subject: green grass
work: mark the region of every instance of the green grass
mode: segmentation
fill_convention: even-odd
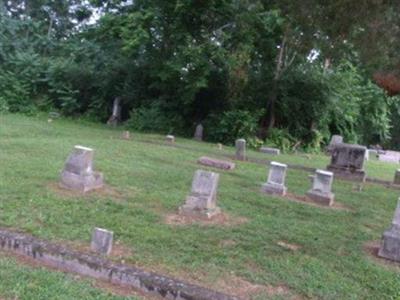
[[[240,161],[233,172],[218,171],[221,175],[218,196],[219,207],[232,216],[247,218],[248,222],[233,226],[204,226],[196,225],[176,226],[164,224],[164,215],[175,213],[189,192],[194,171],[201,167],[195,163],[199,156],[234,153],[233,148],[225,147],[223,151],[218,151],[215,145],[177,138],[177,143],[191,149],[175,148],[145,141],[162,142],[164,136],[133,133],[133,141],[120,140],[120,131],[88,123],[60,119],[49,124],[45,118],[30,118],[18,115],[0,115],[0,226],[16,228],[48,240],[65,240],[88,244],[93,226],[103,227],[114,231],[116,239],[132,251],[126,261],[181,277],[199,277],[202,284],[218,288],[218,279],[236,276],[255,284],[266,285],[286,285],[292,294],[304,297],[330,299],[395,299],[400,296],[400,282],[399,269],[383,266],[366,255],[363,249],[365,242],[380,239],[382,233],[390,224],[398,196],[398,191],[367,183],[362,192],[354,191],[352,183],[336,180],[333,188],[337,201],[352,209],[348,211],[319,208],[264,195],[259,192],[260,184],[266,180],[267,166]],[[121,194],[117,197],[93,194],[84,197],[60,195],[53,187],[57,181],[66,158],[75,144],[81,144],[95,149],[96,168],[104,173],[107,184]],[[249,156],[321,168],[328,164],[329,158],[322,155],[313,155],[311,160],[301,155],[283,155],[276,157],[250,151]],[[290,192],[303,195],[310,186],[307,172],[289,169],[287,183]],[[397,166],[370,160],[367,164],[368,176],[391,180]],[[48,290],[55,290],[64,279],[49,272],[31,275],[41,285],[49,281]],[[2,258],[3,269],[23,273],[25,268]],[[278,245],[279,241],[300,245],[300,249],[296,251],[287,250]],[[0,293],[7,297],[7,286],[0,277]],[[83,282],[73,293],[90,293]],[[27,285],[27,280],[21,275],[21,285]],[[261,295],[255,299],[266,299]]]

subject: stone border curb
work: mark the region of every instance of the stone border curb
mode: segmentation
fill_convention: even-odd
[[[98,279],[104,279],[113,283],[130,286],[144,292],[159,296],[166,299],[181,300],[239,300],[239,298],[164,276],[141,270],[135,267],[114,263],[104,258],[89,254],[85,254],[71,250],[59,245],[54,244],[23,234],[0,229],[0,249],[15,252],[22,255],[27,256],[51,266],[67,271],[73,272]]]

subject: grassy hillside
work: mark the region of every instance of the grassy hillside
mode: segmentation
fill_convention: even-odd
[[[333,189],[338,203],[347,209],[327,209],[265,195],[259,192],[260,184],[266,180],[267,166],[248,162],[238,162],[235,171],[218,171],[221,175],[218,196],[218,204],[226,214],[226,219],[216,224],[182,224],[175,214],[189,192],[194,171],[200,168],[207,169],[196,164],[197,158],[203,155],[218,157],[235,151],[227,146],[221,152],[215,145],[177,138],[177,143],[185,148],[176,148],[165,145],[162,136],[133,133],[133,140],[120,140],[121,130],[78,121],[58,120],[48,123],[46,118],[35,118],[16,115],[0,115],[0,227],[18,229],[44,239],[66,243],[80,248],[89,244],[91,229],[96,226],[113,230],[120,252],[113,259],[121,259],[136,265],[221,290],[246,296],[252,294],[253,299],[280,298],[366,299],[386,299],[400,297],[400,268],[386,264],[366,254],[365,245],[380,239],[382,233],[390,224],[399,191],[368,183],[360,193],[352,183],[335,180]],[[81,195],[60,190],[57,186],[60,171],[70,151],[77,144],[94,148],[96,169],[104,173],[107,187],[104,191]],[[44,270],[28,274],[39,284],[47,285],[51,297],[71,291],[69,299],[80,293],[87,299],[101,299],[107,295],[91,291],[92,287],[84,282],[69,287],[65,277]],[[0,294],[6,298],[31,299],[40,297],[40,289],[34,297],[20,289],[8,289],[14,284],[27,285],[30,278],[23,276],[5,281],[1,278],[10,272],[25,274],[27,267],[16,263],[6,257],[0,259]],[[321,155],[285,155],[274,157],[250,151],[249,156],[324,168],[330,159]],[[311,187],[307,172],[289,169],[287,183],[290,193],[302,195]],[[367,164],[368,176],[384,179],[392,179],[396,165],[372,161]]]

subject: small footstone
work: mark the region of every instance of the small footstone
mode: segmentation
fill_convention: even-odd
[[[266,183],[262,185],[261,191],[265,193],[272,194],[280,195],[282,196],[286,195],[287,189],[285,185],[285,179],[286,175],[287,165],[276,162],[271,162],[268,177],[268,179]]]
[[[113,238],[113,233],[114,232],[99,228],[94,228],[93,233],[92,231],[91,249],[96,252],[101,254],[108,255],[110,254],[112,250]]]
[[[260,150],[260,152],[273,155],[280,155],[280,149],[267,147],[261,147]]]
[[[128,131],[124,131],[122,134],[122,139],[129,140],[130,138],[130,132]]]
[[[385,258],[399,262],[400,262],[400,199],[397,204],[397,205],[391,227],[383,233],[382,242],[378,255]]]
[[[61,174],[61,180],[60,185],[65,188],[84,192],[103,187],[103,177],[102,173],[96,172],[93,169],[93,159],[94,153],[93,149],[81,146],[75,146],[73,152],[69,156],[66,162],[63,170]]]
[[[244,139],[239,139],[235,141],[236,153],[236,159],[241,160],[246,160],[246,140]]]
[[[220,208],[216,206],[217,196],[217,191],[219,179],[219,174],[202,170],[196,170],[192,183],[191,193],[186,199],[185,204],[180,207],[179,210],[180,214],[191,216],[211,218],[216,215],[220,213]]]
[[[166,138],[166,142],[171,143],[175,143],[175,136],[171,135],[167,135]]]
[[[235,163],[228,161],[216,159],[204,156],[199,158],[198,161],[199,164],[213,167],[225,170],[233,170],[235,167]]]
[[[332,184],[333,180],[333,173],[331,172],[320,170],[316,170],[315,175],[313,179],[313,184],[312,188],[307,192],[307,196],[312,200],[317,203],[324,205],[331,206],[334,201],[334,195],[331,191]]]

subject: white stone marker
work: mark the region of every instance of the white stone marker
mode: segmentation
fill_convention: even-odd
[[[236,159],[241,160],[246,160],[246,140],[244,139],[238,139],[235,141],[236,153]]]
[[[166,142],[171,143],[175,143],[175,136],[171,135],[167,135],[166,138]]]
[[[260,150],[260,152],[273,155],[280,155],[280,149],[268,147],[261,147]]]
[[[92,233],[91,248],[92,250],[101,254],[108,255],[110,254],[112,250],[113,238],[113,233],[114,232],[99,228],[95,227]]]
[[[61,174],[61,180],[60,185],[65,188],[86,192],[95,189],[103,187],[103,174],[93,170],[93,163],[94,151],[93,149],[77,145],[76,145],[66,161],[64,168]]]
[[[200,141],[204,140],[203,139],[203,132],[204,128],[203,128],[202,124],[198,124],[196,127],[194,135],[194,139]]]
[[[383,233],[382,242],[378,255],[385,258],[399,262],[400,262],[400,200],[399,198],[397,205],[394,216],[392,222],[391,227]]]
[[[314,201],[320,204],[331,206],[334,200],[334,195],[331,191],[333,179],[333,173],[328,171],[320,170],[316,170],[315,174],[313,178],[313,184],[312,188],[307,192],[307,196]]]
[[[270,194],[275,194],[283,196],[286,195],[287,189],[285,185],[285,181],[287,166],[286,164],[282,164],[277,162],[271,162],[268,177],[268,179],[266,183],[262,185],[261,191]]]
[[[217,173],[201,170],[196,170],[192,183],[191,193],[186,199],[185,204],[179,208],[179,212],[182,214],[211,218],[216,215],[220,213],[220,208],[216,206],[217,196],[217,191],[219,179],[219,174]]]

